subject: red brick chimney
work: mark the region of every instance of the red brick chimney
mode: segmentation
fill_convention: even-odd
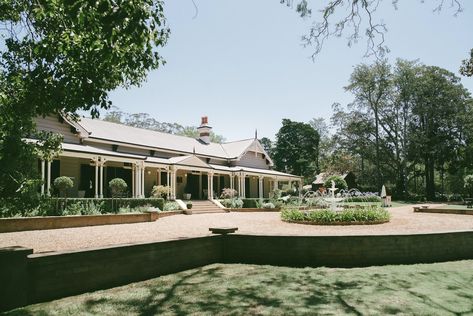
[[[210,143],[210,133],[212,129],[213,128],[208,125],[208,118],[207,116],[203,116],[202,118],[201,116],[201,124],[197,129],[199,132],[199,138],[203,143],[208,144]]]

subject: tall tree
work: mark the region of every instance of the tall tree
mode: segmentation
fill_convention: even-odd
[[[299,122],[295,122],[288,119],[283,119],[281,127],[276,136],[276,141],[274,149],[273,159],[277,170],[291,173],[303,176],[308,180],[312,180],[317,168],[316,164],[318,152],[318,148],[320,137],[318,133],[310,124]]]
[[[10,0],[0,2],[0,25],[3,40],[0,58],[0,196],[14,196],[16,191],[6,184],[14,177],[26,177],[33,176],[27,172],[33,168],[18,168],[10,161],[12,152],[17,152],[17,159],[24,159],[24,165],[33,164],[33,143],[26,143],[22,140],[34,132],[33,118],[39,115],[56,114],[62,111],[73,112],[79,109],[89,110],[93,116],[97,116],[99,108],[108,108],[111,103],[107,93],[120,86],[127,87],[139,84],[145,80],[148,72],[159,67],[164,62],[157,50],[166,44],[169,34],[163,13],[163,3],[159,0],[146,0],[114,1],[102,0],[92,1]]]
[[[355,97],[353,105],[364,111],[373,118],[374,126],[376,161],[376,183],[377,187],[381,187],[383,183],[381,168],[381,135],[382,129],[386,131],[386,127],[383,122],[382,113],[386,110],[388,98],[392,90],[391,69],[385,60],[381,62],[377,62],[371,66],[363,64],[356,66],[350,78],[350,83],[345,89],[353,93]]]
[[[412,158],[422,160],[424,167],[426,186],[426,195],[428,199],[434,199],[436,190],[435,183],[435,168],[443,165],[454,157],[462,145],[463,118],[468,112],[470,94],[460,83],[460,79],[450,72],[442,68],[431,66],[421,66],[420,71],[420,77],[417,78],[414,93],[414,99],[410,124],[410,153]]]

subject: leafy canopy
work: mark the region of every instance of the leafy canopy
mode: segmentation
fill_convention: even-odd
[[[92,116],[98,116],[98,108],[108,108],[111,104],[108,93],[118,87],[128,87],[141,84],[146,78],[148,72],[165,64],[157,50],[166,44],[170,32],[166,25],[163,10],[163,2],[159,0],[38,0],[0,0],[0,167],[0,197],[12,197],[23,184],[36,177],[33,154],[39,152],[50,157],[42,148],[36,149],[34,142],[24,142],[25,138],[35,137],[33,119],[39,115],[58,114],[63,111],[72,113],[79,109],[91,111]],[[44,141],[52,151],[58,151],[52,144],[57,141]]]
[[[308,179],[312,178],[317,169],[316,163],[316,159],[318,155],[318,147],[320,137],[318,133],[310,124],[299,122],[295,122],[288,119],[283,119],[281,127],[276,136],[277,139],[273,151],[273,159],[277,170],[303,176]]]

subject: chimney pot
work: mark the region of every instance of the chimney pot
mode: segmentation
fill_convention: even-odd
[[[208,117],[206,116],[202,116],[201,119],[201,123],[200,127],[197,128],[199,132],[199,138],[203,143],[208,144],[210,143],[210,133],[212,129],[213,128],[208,125]]]

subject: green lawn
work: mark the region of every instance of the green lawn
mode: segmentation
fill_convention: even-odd
[[[467,210],[472,210],[472,208],[467,208],[467,206],[465,205],[445,205],[440,208],[448,209],[452,209]]]
[[[346,269],[320,268],[294,268],[248,265],[228,265],[216,264],[125,286],[30,306],[12,311],[6,315],[200,315],[302,315],[306,314],[353,315],[376,315],[387,314],[420,315],[460,315],[473,314],[473,260],[443,263]]]

